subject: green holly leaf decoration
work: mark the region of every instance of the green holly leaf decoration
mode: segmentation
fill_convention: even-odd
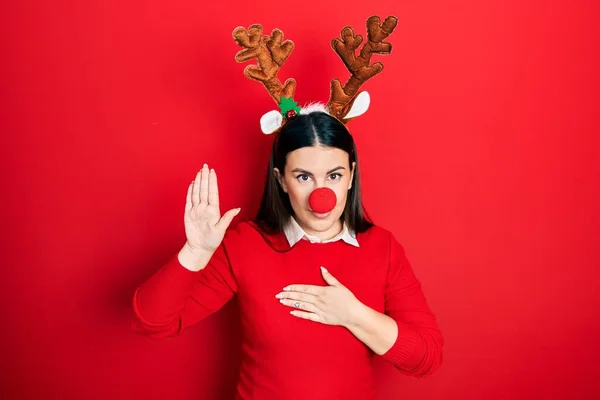
[[[281,112],[281,114],[285,117],[287,116],[287,112],[293,110],[298,114],[300,113],[301,107],[291,98],[281,97],[279,105]]]

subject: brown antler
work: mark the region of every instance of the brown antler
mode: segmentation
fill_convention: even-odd
[[[352,27],[348,26],[341,31],[341,41],[338,37],[332,40],[331,45],[343,61],[349,71],[352,75],[343,87],[338,79],[333,79],[331,83],[331,95],[327,107],[332,114],[341,119],[347,114],[351,107],[353,99],[362,84],[383,70],[383,64],[379,62],[369,65],[372,54],[389,54],[391,50],[391,44],[383,41],[393,32],[397,24],[397,18],[389,15],[382,25],[379,17],[373,15],[367,21],[368,40],[360,50],[360,56],[356,56],[355,51],[363,41],[363,36],[355,35]]]
[[[278,105],[281,97],[292,98],[297,84],[293,78],[287,79],[283,85],[276,74],[294,49],[294,43],[288,39],[282,43],[283,33],[280,29],[273,29],[271,36],[267,35],[261,37],[263,30],[262,26],[258,24],[250,25],[248,31],[243,27],[236,28],[233,32],[233,39],[244,49],[239,51],[235,57],[236,61],[243,62],[253,59],[257,59],[257,65],[250,65],[245,68],[244,73],[248,78],[261,82]]]

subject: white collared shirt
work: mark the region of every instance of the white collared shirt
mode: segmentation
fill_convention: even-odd
[[[359,247],[359,245],[354,232],[348,228],[347,224],[344,221],[342,231],[334,237],[330,239],[322,240],[314,236],[308,234],[304,231],[292,216],[284,228],[284,233],[291,248],[300,240],[308,240],[312,243],[324,243],[333,242],[341,239],[342,240],[347,243],[354,246]]]

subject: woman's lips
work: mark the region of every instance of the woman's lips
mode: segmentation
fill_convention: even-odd
[[[331,211],[326,213],[317,213],[313,211],[312,210],[312,214],[317,218],[320,219],[324,219],[328,217],[331,213]]]

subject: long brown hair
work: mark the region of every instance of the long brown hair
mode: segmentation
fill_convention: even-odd
[[[291,121],[284,125],[274,140],[267,170],[265,186],[260,206],[255,221],[260,228],[271,234],[282,232],[285,224],[293,214],[293,211],[288,194],[283,191],[274,173],[274,168],[278,168],[283,174],[288,153],[303,147],[319,145],[341,149],[348,153],[350,167],[356,162],[352,186],[348,194],[344,211],[341,218],[345,221],[349,228],[357,233],[366,231],[373,225],[364,208],[361,201],[360,170],[356,148],[353,138],[345,126],[337,119],[323,112],[310,112],[312,113],[299,115]]]

